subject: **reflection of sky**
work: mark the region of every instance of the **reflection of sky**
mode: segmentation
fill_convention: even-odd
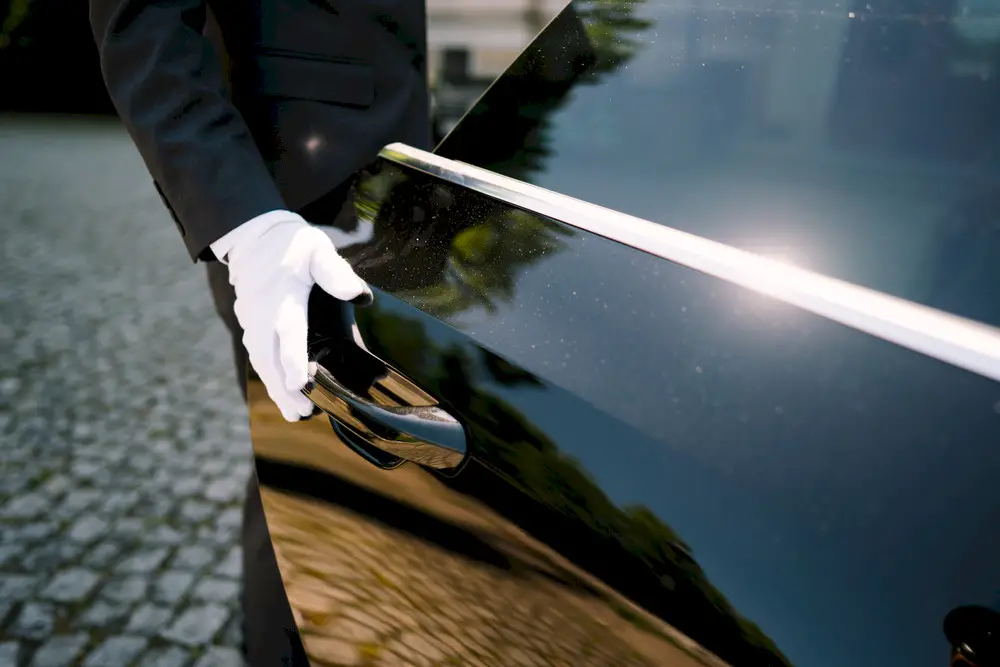
[[[1000,389],[989,383],[834,325],[651,258],[638,257],[626,273],[628,250],[614,244],[575,238],[568,250],[524,271],[518,282],[518,302],[465,318],[470,336],[585,400],[588,406],[564,392],[506,392],[505,397],[554,437],[566,453],[578,459],[616,503],[645,503],[692,545],[697,561],[738,610],[758,624],[799,667],[899,664],[932,667],[944,664],[943,616],[957,604],[994,601],[1000,587],[996,523],[1000,513],[993,481],[1000,477],[1000,417],[992,410]],[[615,349],[616,342],[629,345],[627,354]]]
[[[734,158],[727,164],[712,164],[678,173],[673,180],[665,173],[641,171],[617,182],[614,188],[596,189],[595,184],[607,179],[607,169],[622,173],[630,168],[609,156],[596,165],[567,151],[550,161],[551,170],[536,180],[538,185],[771,257],[786,257],[802,267],[843,278],[901,296],[915,297],[924,260],[937,237],[939,219],[955,197],[944,197],[934,183],[918,182],[890,191],[890,184],[853,178],[852,167],[829,167],[814,177],[809,173],[782,174],[779,166]],[[953,192],[961,193],[961,185],[955,185]],[[840,181],[822,183],[823,178]]]
[[[663,128],[661,137],[623,130],[614,137],[614,150],[596,153],[578,139],[585,135],[573,115],[576,103],[585,108],[610,94],[616,99],[629,99],[628,91],[606,86],[574,90],[573,105],[556,116],[550,142],[554,149],[545,171],[532,180],[535,184],[615,209],[767,255],[786,254],[794,258],[809,258],[803,266],[906,297],[915,298],[925,260],[940,237],[942,219],[952,208],[975,191],[966,172],[908,173],[896,164],[871,160],[859,166],[858,161],[830,159],[810,162],[794,157],[761,155],[751,150],[671,164],[671,129],[683,135],[684,128]],[[648,119],[635,122],[643,128],[656,123]],[[661,164],[650,154],[663,150]],[[655,113],[655,109],[639,106],[639,112]],[[639,153],[648,156],[639,162],[635,158]]]
[[[945,226],[946,217],[969,198],[999,187],[1000,175],[981,166],[906,158],[840,154],[824,145],[824,135],[810,137],[811,128],[824,128],[835,104],[836,63],[844,55],[838,41],[824,36],[831,31],[843,31],[849,20],[823,2],[812,4],[827,11],[736,12],[708,11],[702,20],[693,70],[686,70],[685,14],[670,3],[651,2],[642,11],[656,23],[642,38],[643,46],[626,67],[595,85],[578,86],[552,118],[547,169],[531,179],[535,184],[769,256],[789,258],[793,263],[904,297],[936,305],[927,285],[964,271],[963,258],[976,250]],[[961,251],[950,256],[937,250],[950,232]],[[767,123],[779,119],[792,137],[768,135]],[[737,75],[725,67],[712,71],[713,61],[742,62]],[[828,86],[807,85],[817,72],[827,75]],[[726,133],[740,121],[747,123],[732,137]]]

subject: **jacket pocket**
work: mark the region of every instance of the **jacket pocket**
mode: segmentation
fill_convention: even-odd
[[[270,51],[256,56],[258,77],[257,87],[260,93],[267,96],[299,100],[308,100],[363,108],[368,107],[374,102],[375,92],[374,75],[371,65],[359,60],[331,56],[292,52]]]

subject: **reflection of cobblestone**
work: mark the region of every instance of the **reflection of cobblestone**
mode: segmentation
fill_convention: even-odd
[[[409,463],[390,471],[379,470],[340,442],[326,418],[289,424],[283,420],[258,379],[249,383],[250,413],[255,452],[269,461],[300,467],[297,475],[277,475],[282,481],[321,493],[326,500],[279,491],[270,485],[270,465],[264,468],[262,496],[272,541],[306,650],[314,667],[349,666],[548,665],[678,667],[727,667],[723,662],[671,627],[651,615],[481,503],[447,487],[427,471]]]
[[[581,609],[576,594],[544,579],[506,571],[465,559],[399,531],[382,527],[346,509],[312,504],[305,513],[300,500],[266,490],[269,521],[279,551],[289,595],[293,599],[309,656],[321,664],[504,665],[646,665],[645,661],[606,626]]]
[[[202,268],[192,265],[125,132],[113,124],[94,121],[44,121],[10,118],[0,121],[0,204],[3,243],[0,267],[0,456],[0,665],[223,667],[236,666],[239,508],[250,452],[245,413],[236,387],[228,338],[212,307]]]
[[[260,406],[254,408],[255,439],[266,451],[280,442],[285,455],[304,464],[317,453],[342,478],[395,498],[405,505],[468,531],[469,537],[498,550],[488,563],[388,526],[348,508],[264,488],[263,498],[277,555],[307,651],[314,665],[512,665],[692,667],[722,664],[705,656],[696,657],[677,645],[687,642],[668,627],[627,620],[629,605],[622,599],[596,596],[583,590],[597,582],[564,563],[485,508],[467,502],[413,466],[369,475],[375,469],[329,439],[331,432],[318,424],[274,425]]]

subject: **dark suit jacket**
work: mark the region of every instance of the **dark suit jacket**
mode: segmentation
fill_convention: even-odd
[[[253,216],[278,208],[297,210],[341,184],[372,159],[383,145],[398,140],[426,149],[430,142],[426,69],[426,12],[423,0],[90,0],[90,18],[108,91],[181,232],[192,259],[214,259],[208,245]]]

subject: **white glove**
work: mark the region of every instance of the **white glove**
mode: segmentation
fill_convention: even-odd
[[[296,214],[282,211],[278,219],[256,227],[239,228],[237,238],[228,251],[229,279],[235,290],[235,314],[244,331],[243,342],[248,352],[250,361],[285,420],[292,422],[313,413],[313,404],[300,392],[308,380],[307,335],[307,307],[311,289],[315,283],[333,297],[347,301],[365,294],[370,296],[370,289],[354,272],[349,263],[340,256],[328,235]]]

